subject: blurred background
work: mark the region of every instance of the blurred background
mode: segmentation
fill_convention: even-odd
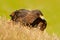
[[[3,16],[1,17],[6,16],[8,20],[9,18],[10,20],[10,16],[9,16],[12,12],[16,10],[20,9],[24,8],[22,9],[27,9],[31,10],[34,9],[38,9],[43,13],[45,18],[46,18],[48,24],[46,29],[49,34],[53,34],[54,33],[58,35],[59,37],[60,35],[60,0],[0,0],[0,16]]]

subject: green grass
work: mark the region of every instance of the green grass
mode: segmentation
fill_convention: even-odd
[[[37,9],[41,10],[44,15],[44,16],[46,19],[48,23],[47,29],[46,29],[49,34],[52,34],[53,32],[57,34],[59,37],[60,35],[60,30],[59,32],[60,26],[60,0],[0,0],[0,16],[7,16],[5,17],[10,18],[9,15],[15,10],[23,8],[26,9]]]

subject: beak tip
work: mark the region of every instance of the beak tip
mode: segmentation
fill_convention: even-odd
[[[40,16],[41,19],[45,19],[44,16]]]

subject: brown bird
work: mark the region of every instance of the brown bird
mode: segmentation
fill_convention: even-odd
[[[39,29],[43,31],[46,27],[47,23],[45,19],[44,20],[43,15],[41,11],[39,10],[34,10],[30,11],[25,9],[19,9],[21,10],[17,10],[10,15],[11,16],[11,20],[17,22],[23,21],[21,22],[27,25],[26,26],[32,25],[30,26],[34,27],[36,24],[36,28],[38,26],[41,28]]]

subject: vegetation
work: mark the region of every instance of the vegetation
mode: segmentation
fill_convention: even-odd
[[[4,19],[6,18],[0,18],[0,40],[59,40],[59,36],[58,38],[56,34],[49,35],[46,31],[46,30],[43,32],[39,30],[41,29],[37,28],[32,28],[31,26],[31,28],[27,26],[22,25],[21,23],[17,24],[14,24],[12,21],[8,20]]]

